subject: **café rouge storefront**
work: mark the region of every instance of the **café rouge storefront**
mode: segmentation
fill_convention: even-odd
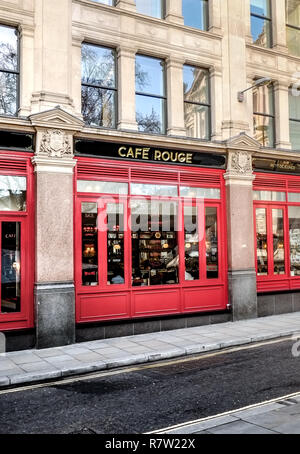
[[[173,150],[165,150],[137,145],[75,140],[75,151],[77,160],[76,175],[75,243],[76,305],[77,322],[86,322],[138,318],[154,316],[224,310],[227,306],[226,217],[224,182],[225,156]]]

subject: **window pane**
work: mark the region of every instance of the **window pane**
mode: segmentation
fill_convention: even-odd
[[[112,6],[114,6],[114,0],[93,0],[93,1],[107,5]]]
[[[177,204],[173,202],[155,202],[133,200],[131,204],[132,249],[132,286],[149,286],[178,284],[178,276],[179,256],[177,238]]]
[[[21,258],[20,254],[21,248],[21,222],[2,222],[2,235],[1,245],[2,249],[1,254],[1,312],[4,313],[20,312],[21,308]]]
[[[183,197],[199,198],[214,199],[220,199],[220,191],[219,189],[209,188],[204,188],[184,187],[180,187],[180,195]]]
[[[77,191],[87,193],[110,194],[119,194],[128,195],[128,184],[126,183],[99,181],[77,180]]]
[[[0,101],[0,114],[11,115],[16,115],[17,111],[17,90],[18,76],[15,74],[6,73],[4,72],[0,72],[0,94],[1,92]]]
[[[294,28],[287,27],[287,46],[290,54],[295,56],[300,57],[300,30],[292,29]]]
[[[300,90],[295,90],[295,91],[291,88],[290,87],[289,94],[289,118],[295,120],[299,120],[300,122]]]
[[[107,285],[119,285],[125,283],[124,262],[124,208],[123,204],[107,204]]]
[[[251,16],[251,32],[253,40],[253,43],[257,45],[262,47],[269,48],[271,47],[271,21],[260,18],[259,17]]]
[[[26,211],[26,177],[4,176],[3,174],[0,178],[0,211]]]
[[[256,225],[257,247],[257,260],[258,276],[263,276],[268,275],[268,261],[267,238],[267,228],[266,213],[266,209],[262,208],[258,208],[260,209],[256,209]]]
[[[206,106],[202,106],[197,104],[184,103],[185,126],[187,131],[187,136],[190,137],[197,138],[205,140],[209,140],[210,136],[210,108]]]
[[[98,239],[97,216],[98,218],[97,209],[97,203],[82,203],[82,286],[94,286],[98,285]]]
[[[162,0],[135,0],[136,4],[137,12],[150,16],[157,18],[163,18],[162,4]]]
[[[18,44],[17,29],[3,26],[0,26],[0,70],[7,70],[18,71]]]
[[[287,24],[292,25],[298,27],[300,27],[300,0],[286,0],[286,10]]]
[[[115,91],[111,90],[107,90],[93,87],[82,86],[82,113],[84,118],[84,122],[92,126],[97,126],[111,128],[115,128]]]
[[[185,281],[199,280],[199,243],[198,222],[198,218],[197,207],[185,206],[184,209],[184,215],[185,237]]]
[[[254,138],[261,143],[262,146],[267,147],[274,147],[275,142],[274,137],[274,119],[270,117],[262,116],[258,115],[254,115]]]
[[[137,55],[136,58],[136,74],[135,79],[137,92],[146,93],[159,96],[165,96],[164,71],[164,61],[160,59]]]
[[[207,274],[207,279],[216,279],[219,277],[218,266],[218,241],[217,218],[217,208],[215,207],[205,208],[205,219],[206,241],[206,252]]]
[[[261,15],[262,16],[269,17],[269,19],[271,15],[270,2],[269,0],[251,0],[250,5],[252,15],[253,14]]]
[[[288,200],[289,202],[300,203],[300,193],[288,193]]]
[[[207,70],[201,69],[196,67],[184,65],[183,67],[184,95],[186,101],[193,102],[208,104],[210,103],[209,94],[209,74]]]
[[[293,151],[294,150],[300,150],[300,122],[292,121],[290,121],[290,139]]]
[[[177,186],[158,185],[138,184],[131,184],[131,194],[134,195],[142,195],[163,196],[176,196],[178,195],[178,191]]]
[[[285,274],[285,261],[284,238],[284,223],[283,210],[277,209],[272,210],[273,234],[273,243],[274,265],[274,275],[281,275]]]
[[[290,250],[291,276],[300,276],[300,207],[289,207],[289,223],[290,245]]]
[[[274,115],[274,93],[273,86],[271,83],[271,85],[259,87],[256,87],[253,92],[253,109],[254,113],[259,113],[263,114]]]
[[[111,87],[115,88],[115,51],[112,49],[95,46],[87,44],[82,44],[82,83],[92,85],[96,85],[109,88]]]
[[[182,8],[184,20],[184,25],[188,26],[202,30],[208,30],[208,0],[182,0]]]
[[[138,125],[139,131],[151,133],[164,134],[165,132],[165,99],[156,98],[140,95],[136,95],[136,118]]]
[[[253,195],[254,200],[265,201],[274,201],[285,202],[286,200],[286,193],[284,192],[270,191],[255,191],[254,190]]]

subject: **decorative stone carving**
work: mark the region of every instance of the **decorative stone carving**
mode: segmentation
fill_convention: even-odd
[[[42,133],[39,149],[37,150],[37,154],[42,155],[50,157],[67,158],[73,158],[72,152],[72,148],[69,137],[64,131],[55,129],[53,130],[48,130]]]
[[[245,151],[240,151],[236,152],[229,152],[229,156],[228,169],[231,173],[236,173],[244,175],[248,174],[252,174],[252,158],[251,154]]]

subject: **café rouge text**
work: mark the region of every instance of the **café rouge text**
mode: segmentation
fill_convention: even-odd
[[[165,151],[148,148],[127,147],[123,146],[118,149],[119,156],[123,158],[149,160],[178,163],[193,164],[193,153],[186,153],[178,151]]]

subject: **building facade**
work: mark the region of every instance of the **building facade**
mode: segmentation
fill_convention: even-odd
[[[48,0],[0,0],[0,189],[1,283],[0,330],[6,334],[8,349],[57,346],[78,341],[251,318],[300,310],[300,0]]]

